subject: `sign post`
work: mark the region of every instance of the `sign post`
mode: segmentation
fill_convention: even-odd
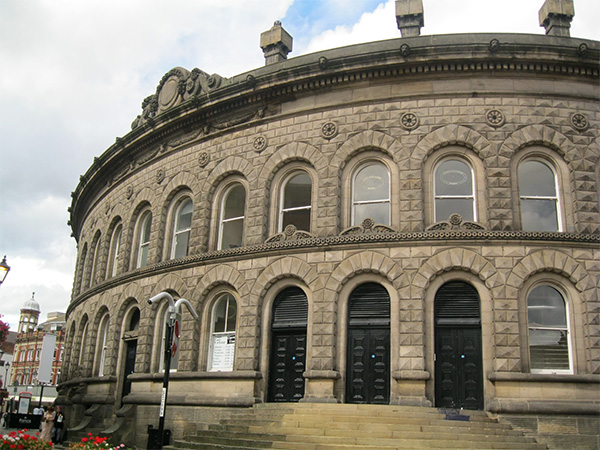
[[[199,319],[197,314],[188,300],[181,298],[175,302],[172,296],[166,292],[161,292],[147,301],[151,305],[155,302],[159,302],[164,299],[168,299],[169,305],[167,313],[168,317],[167,327],[165,335],[164,374],[160,405],[159,410],[159,425],[156,431],[149,425],[149,429],[148,449],[155,449],[159,450],[163,448],[165,432],[164,427],[167,401],[171,362],[172,357],[176,354],[179,343],[179,329],[181,321],[181,305],[184,303],[194,318]]]

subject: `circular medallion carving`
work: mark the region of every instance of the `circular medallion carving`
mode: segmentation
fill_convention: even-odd
[[[500,44],[499,40],[494,38],[494,39],[491,40],[489,44],[489,48],[490,52],[494,53],[498,51],[499,49]]]
[[[158,98],[158,102],[161,108],[165,109],[175,105],[179,95],[179,85],[177,77],[173,76],[165,82],[160,91]]]
[[[323,70],[325,70],[328,66],[328,60],[326,57],[322,56],[321,56],[318,61],[319,67]]]
[[[571,125],[575,130],[579,131],[583,131],[587,129],[588,125],[588,121],[585,115],[584,115],[580,113],[576,113],[572,114],[570,119],[571,123]]]
[[[322,137],[329,140],[330,139],[334,138],[338,133],[338,127],[336,123],[332,122],[328,122],[324,124],[323,124],[321,129],[321,133]]]
[[[459,214],[455,213],[449,216],[449,222],[453,225],[460,225],[462,222],[462,216]]]
[[[132,186],[130,185],[131,186],[127,186],[126,191],[126,198],[129,199],[132,197],[134,190]]]
[[[404,129],[408,130],[412,130],[416,129],[419,125],[419,119],[417,115],[413,113],[409,112],[405,113],[401,116],[401,124]]]
[[[158,169],[156,173],[156,180],[158,184],[161,184],[162,182],[165,178],[165,171],[162,169]]]
[[[266,148],[268,144],[266,136],[262,135],[258,135],[254,140],[253,143],[253,147],[256,152],[261,152],[266,149]]]
[[[292,236],[295,232],[296,234],[297,229],[295,226],[290,224],[291,225],[287,225],[284,230],[284,234],[287,236]]]
[[[405,43],[401,45],[400,50],[400,54],[405,57],[409,55],[410,51],[410,48],[408,44]]]
[[[487,124],[491,126],[496,128],[501,126],[505,123],[505,119],[503,113],[498,110],[494,109],[486,112],[485,117]]]
[[[198,162],[201,167],[206,167],[210,161],[210,156],[208,152],[204,151],[202,152],[200,152],[198,158]]]
[[[363,220],[362,225],[365,230],[368,230],[372,228],[375,224],[373,219],[371,218],[367,218]]]

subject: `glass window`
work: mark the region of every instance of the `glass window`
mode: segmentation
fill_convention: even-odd
[[[561,231],[561,226],[559,214],[559,201],[557,193],[556,175],[553,169],[543,162],[535,160],[529,160],[519,164],[518,174],[522,229],[525,231]]]
[[[532,372],[571,372],[569,336],[567,321],[567,312],[565,300],[558,290],[550,286],[544,285],[534,288],[527,297],[530,359]]]
[[[300,172],[292,175],[285,181],[282,188],[279,224],[278,232],[282,232],[287,225],[293,225],[299,230],[310,232],[311,211],[312,181],[307,172]]]
[[[84,362],[84,357],[87,344],[87,338],[88,326],[87,322],[86,322],[83,328],[83,330],[81,336],[81,343],[79,351],[78,364],[79,367],[81,368]]]
[[[188,255],[192,218],[193,204],[190,198],[186,198],[178,207],[175,216],[175,220],[173,238],[171,258],[175,259],[184,257]]]
[[[219,231],[219,242],[218,249],[225,249],[236,248],[242,246],[245,214],[245,201],[246,195],[244,187],[240,184],[235,184],[227,189],[223,197],[221,208],[221,221]]]
[[[353,182],[353,205],[352,224],[355,225],[361,224],[367,217],[373,219],[375,223],[390,225],[390,186],[389,173],[387,167],[381,163],[374,162],[361,166],[355,174]]]
[[[209,354],[209,370],[214,371],[229,371],[233,370],[233,366],[235,349],[237,310],[237,304],[234,298],[231,294],[224,294],[219,299],[214,306],[212,314],[212,331],[211,348]]]
[[[152,218],[152,215],[149,210],[142,215],[140,222],[139,235],[139,239],[138,256],[137,261],[136,268],[140,268],[146,266],[148,262],[148,255],[149,251],[150,237]]]
[[[101,377],[104,376],[104,369],[106,357],[107,345],[108,327],[109,315],[105,314],[101,319],[98,337],[98,348],[99,352],[97,376]]]
[[[462,160],[456,159],[446,159],[439,164],[435,170],[434,183],[435,222],[447,220],[453,214],[460,214],[463,220],[468,221],[476,221],[473,172],[470,166]]]
[[[111,241],[111,245],[109,261],[109,269],[108,273],[111,278],[117,275],[119,256],[121,243],[122,229],[122,225],[118,224],[113,233]]]

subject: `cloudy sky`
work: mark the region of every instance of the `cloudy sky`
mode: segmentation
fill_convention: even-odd
[[[11,271],[0,289],[0,312],[15,331],[20,307],[34,293],[42,309],[41,320],[51,311],[65,311],[69,303],[77,248],[67,225],[70,194],[93,160],[130,129],[131,122],[141,111],[141,100],[153,93],[163,74],[176,66],[195,68],[229,77],[262,66],[264,61],[258,37],[279,19],[294,39],[292,57],[324,49],[357,43],[400,37],[395,21],[394,0],[114,0],[0,0],[0,257],[6,255]],[[423,0],[425,11],[424,35],[469,32],[511,32],[543,34],[538,22],[538,12],[544,0]],[[571,30],[571,36],[600,40],[600,2],[596,0],[575,0],[575,16]]]

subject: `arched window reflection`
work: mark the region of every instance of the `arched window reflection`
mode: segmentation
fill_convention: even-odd
[[[237,304],[234,297],[228,293],[222,295],[214,305],[211,318],[211,347],[209,353],[209,357],[208,366],[210,371],[229,371],[233,370],[233,366],[235,350],[237,311]]]
[[[288,177],[283,184],[281,195],[279,225],[278,231],[281,232],[289,225],[293,225],[299,230],[310,232],[312,193],[312,181],[307,172],[297,172]]]
[[[435,169],[434,184],[434,206],[435,222],[447,220],[453,214],[460,214],[463,220],[470,221],[476,221],[474,186],[474,181],[472,168],[465,161],[455,158],[444,159]]]
[[[220,222],[218,244],[218,249],[224,249],[237,248],[242,246],[243,238],[246,199],[246,193],[244,188],[241,184],[237,183],[228,188],[223,196],[220,215]]]
[[[191,199],[187,198],[177,207],[175,218],[171,255],[171,259],[175,259],[184,257],[188,255],[191,229],[193,206]]]
[[[523,162],[519,165],[518,174],[521,217],[522,229],[525,231],[562,231],[562,226],[559,211],[559,201],[557,185],[557,178],[553,169],[545,163],[538,160],[528,160]]]
[[[373,219],[375,223],[390,225],[390,178],[388,169],[384,164],[377,162],[370,162],[360,167],[353,177],[353,201],[352,224],[355,225],[361,224],[365,219],[369,218]]]

